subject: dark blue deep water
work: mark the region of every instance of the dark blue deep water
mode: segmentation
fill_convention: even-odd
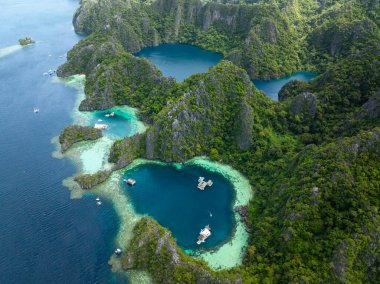
[[[124,178],[134,178],[136,181],[136,185],[131,187],[124,184],[125,190],[130,197],[137,212],[141,214],[146,214],[151,216],[158,221],[161,225],[170,229],[180,246],[185,249],[208,248],[214,247],[220,245],[230,237],[235,224],[232,207],[232,203],[234,199],[234,191],[232,185],[224,177],[219,174],[210,172],[198,167],[190,166],[186,166],[180,170],[172,166],[142,165],[125,173]],[[199,246],[196,243],[199,231],[209,224],[213,233],[204,243]],[[206,181],[210,179],[214,182],[213,187],[208,187],[203,191],[197,189],[198,177],[204,176]]]
[[[65,61],[65,53],[81,38],[74,33],[72,26],[72,16],[78,6],[78,1],[70,0],[1,0],[0,19],[0,49],[16,44],[19,37],[30,36],[39,42],[35,45],[26,47],[0,59],[0,245],[0,283],[108,283],[121,281],[120,277],[111,274],[110,268],[107,262],[114,249],[114,240],[118,227],[118,220],[112,206],[106,202],[101,206],[97,206],[92,196],[78,200],[70,200],[68,190],[62,186],[62,180],[74,174],[76,170],[75,166],[67,159],[60,160],[52,158],[51,154],[55,148],[49,141],[60,133],[61,129],[71,123],[70,114],[74,105],[76,91],[63,85],[51,82],[51,77],[41,75],[51,69],[55,69]],[[32,112],[35,105],[41,109],[37,115]]]
[[[310,81],[312,79],[317,76],[317,74],[310,72],[304,71],[300,71],[295,73],[290,76],[279,79],[267,80],[254,80],[253,82],[255,86],[266,94],[272,99],[277,101],[278,99],[278,94],[282,87],[287,83],[292,80]]]
[[[145,58],[154,64],[163,72],[164,76],[169,76],[174,77],[177,81],[181,82],[183,81],[192,74],[205,72],[210,68],[215,65],[221,60],[223,56],[222,54],[213,52],[190,45],[182,44],[162,44],[155,47],[149,47],[143,49],[134,55]]]

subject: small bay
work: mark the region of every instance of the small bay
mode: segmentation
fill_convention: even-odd
[[[296,72],[289,76],[278,79],[268,80],[254,80],[253,82],[256,87],[260,90],[262,91],[272,99],[277,101],[278,99],[278,94],[282,87],[290,81],[292,80],[309,81],[318,75],[316,74],[311,72],[305,71],[298,71],[300,72]]]

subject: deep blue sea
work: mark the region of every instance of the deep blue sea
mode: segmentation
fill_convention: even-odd
[[[207,171],[199,167],[191,166],[186,166],[179,170],[172,166],[142,165],[125,173],[124,178],[132,178],[136,180],[136,185],[132,187],[124,184],[124,188],[130,198],[135,209],[138,213],[151,216],[158,221],[161,225],[170,229],[180,246],[185,249],[210,248],[218,246],[229,239],[235,224],[232,206],[234,198],[234,191],[232,185],[221,175]],[[199,231],[209,224],[213,234],[202,244],[198,246],[196,243]],[[197,188],[198,180],[200,176],[204,177],[205,181],[212,180],[214,184],[210,187],[207,186],[203,192]]]
[[[277,101],[278,99],[278,94],[282,87],[287,83],[292,80],[310,81],[312,79],[317,76],[317,74],[310,72],[304,71],[300,71],[295,73],[290,76],[279,79],[267,80],[254,80],[253,82],[255,86],[266,94],[272,99]]]
[[[205,72],[210,68],[215,65],[223,58],[222,54],[202,49],[195,46],[183,44],[162,44],[158,46],[145,48],[134,55],[145,58],[157,66],[162,71],[164,76],[170,76],[175,78],[179,82],[183,81],[192,74]]]
[[[118,220],[112,206],[106,203],[101,206],[96,206],[94,196],[77,200],[69,200],[70,192],[62,186],[62,180],[74,174],[77,168],[67,159],[55,159],[51,155],[55,147],[50,141],[53,137],[58,135],[63,128],[71,123],[70,113],[74,105],[76,91],[61,84],[53,83],[51,76],[42,76],[50,69],[55,69],[65,61],[65,53],[81,38],[73,32],[72,17],[80,2],[73,0],[0,0],[0,49],[18,44],[18,39],[25,36],[30,36],[37,41],[36,45],[29,46],[0,58],[0,227],[0,283],[117,283],[122,281],[121,276],[111,274],[110,267],[107,263],[114,249],[114,240],[118,227]],[[40,114],[33,114],[33,107],[40,107]]]
[[[77,0],[0,0],[0,54],[4,54],[4,50],[16,50],[0,58],[0,160],[0,283],[121,283],[126,281],[123,275],[111,273],[108,260],[115,248],[114,240],[119,227],[119,222],[112,205],[104,201],[102,206],[96,206],[95,197],[90,194],[80,200],[71,200],[69,191],[62,184],[62,180],[76,173],[76,166],[69,159],[56,159],[51,156],[56,147],[50,141],[66,126],[72,124],[71,113],[73,109],[77,91],[62,84],[54,82],[54,77],[42,75],[65,62],[66,52],[82,38],[73,31],[72,17],[79,4]],[[213,234],[204,247],[216,246],[226,240],[234,225],[231,206],[233,195],[232,186],[220,176],[195,168],[174,173],[175,169],[170,167],[143,167],[134,170],[133,176],[139,181],[131,194],[138,211],[150,214],[171,229],[183,247],[194,247],[199,230],[208,224],[213,228]],[[221,59],[221,55],[186,45],[165,45],[141,51],[139,56],[148,57],[167,75],[174,76],[179,82],[193,73],[205,71]],[[214,180],[215,184],[209,191],[201,192],[195,188],[199,174]],[[121,137],[130,131],[126,118],[117,114],[109,123],[126,124],[126,128],[114,134]],[[29,35],[38,43],[17,50],[18,39]],[[101,119],[107,121],[103,112],[98,112],[91,123]],[[187,203],[175,203],[182,196],[186,196]],[[35,106],[41,110],[37,115],[33,111]],[[147,183],[139,182],[148,179],[153,182]],[[163,181],[168,181],[170,185],[166,186]],[[156,51],[161,50],[167,57]],[[145,202],[148,196],[150,203]],[[184,186],[177,187],[180,182]],[[160,191],[155,190],[161,185]]]

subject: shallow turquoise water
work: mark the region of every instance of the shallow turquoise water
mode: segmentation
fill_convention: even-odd
[[[88,125],[92,126],[96,123],[107,124],[108,126],[107,130],[102,130],[103,134],[113,139],[121,139],[127,136],[131,136],[131,135],[135,134],[134,123],[135,125],[136,117],[132,113],[124,110],[115,108],[115,109],[106,110],[100,111],[95,111],[91,113],[91,118]],[[108,116],[105,115],[112,113],[110,112],[114,112],[114,117]]]
[[[174,77],[177,81],[181,82],[191,75],[197,73],[201,73],[206,71],[210,68],[215,65],[221,60],[223,56],[222,54],[213,52],[190,45],[182,44],[162,44],[155,47],[149,47],[143,49],[134,55],[145,58],[154,64],[163,72],[164,76],[169,76]]]
[[[305,71],[301,71],[295,73],[290,76],[278,79],[268,80],[254,80],[253,82],[255,86],[266,94],[272,99],[277,101],[278,99],[278,94],[282,87],[287,83],[292,80],[310,81],[312,79],[317,76],[317,74],[310,72]]]
[[[180,246],[185,249],[211,248],[222,244],[229,239],[233,230],[235,225],[235,221],[232,207],[234,199],[234,191],[231,183],[219,174],[210,172],[199,167],[193,166],[184,166],[181,170],[169,165],[148,165],[139,166],[125,173],[124,178],[134,178],[136,181],[136,185],[132,187],[123,183],[123,187],[130,198],[137,213],[144,214],[151,216],[158,221],[161,225],[170,229]],[[210,225],[213,234],[202,244],[198,246],[196,243],[199,232],[206,225]],[[208,187],[203,191],[197,189],[198,177],[204,176],[206,181],[210,179],[214,182],[213,187]]]

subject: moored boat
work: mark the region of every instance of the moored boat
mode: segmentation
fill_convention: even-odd
[[[198,238],[197,244],[199,245],[204,242],[205,242],[206,239],[210,236],[211,236],[211,229],[208,224],[207,226],[203,227],[205,228],[201,230],[199,235]]]

